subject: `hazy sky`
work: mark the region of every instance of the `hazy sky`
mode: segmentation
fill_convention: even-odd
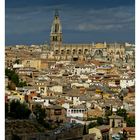
[[[46,42],[50,43],[49,42],[50,30],[53,19],[54,13],[54,9],[60,9],[59,13],[62,25],[63,37],[63,43],[82,43],[101,42],[105,41],[110,42],[126,42],[124,41],[134,42],[135,38],[135,0],[6,0],[6,7],[5,11],[6,15],[6,45],[23,44],[42,44]]]

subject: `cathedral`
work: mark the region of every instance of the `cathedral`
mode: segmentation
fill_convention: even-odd
[[[55,60],[72,60],[76,61],[79,60],[92,59],[110,61],[112,62],[118,60],[123,60],[125,57],[125,44],[117,44],[119,43],[107,44],[106,42],[102,43],[80,44],[64,44],[63,42],[63,38],[62,27],[58,11],[55,11],[54,17],[51,29],[50,36],[50,48],[52,52],[53,50],[53,55]]]

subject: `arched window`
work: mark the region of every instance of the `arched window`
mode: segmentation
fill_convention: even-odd
[[[89,49],[85,49],[84,52],[84,54],[87,54],[88,50]]]
[[[61,50],[61,54],[64,54],[64,50]]]
[[[67,54],[70,54],[70,50],[67,50]]]
[[[58,37],[57,36],[53,36],[52,41],[58,41]]]
[[[81,54],[81,49],[79,49],[78,54]]]
[[[59,31],[59,24],[55,24],[55,33]]]
[[[73,54],[77,53],[76,52],[75,48],[74,50],[73,48]]]
[[[55,50],[55,54],[58,54],[58,50]]]
[[[118,55],[121,53],[118,51],[115,53]]]

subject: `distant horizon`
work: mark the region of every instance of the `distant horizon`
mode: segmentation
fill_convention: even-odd
[[[14,0],[11,3],[11,0],[6,0],[5,3],[6,8],[5,11],[5,42],[6,46],[11,45],[28,44],[26,45],[35,44],[44,44],[46,41],[49,45],[50,37],[50,32],[52,23],[54,16],[54,9],[59,9],[59,13],[62,26],[63,40],[64,43],[78,43],[82,44],[85,42],[89,43],[96,42],[135,42],[135,1],[133,0],[121,1],[123,0],[103,0],[105,1],[97,0],[86,0],[88,1],[80,0],[75,1],[73,0],[69,1],[63,0],[62,1],[56,0],[23,0],[22,1]]]
[[[125,43],[134,44],[135,46],[135,42],[132,42],[128,41],[130,42],[127,41],[123,42],[125,41],[115,42],[117,41],[112,42],[102,41],[98,42],[80,42],[82,43],[78,42],[80,43],[76,42],[63,42],[62,45],[65,44],[90,44],[95,43],[93,44],[100,43],[104,43],[104,42],[108,44],[111,44],[116,43],[121,44]],[[49,43],[45,43],[41,42],[43,43],[39,43],[25,44],[13,44],[5,45],[6,47],[11,46],[22,45],[26,46],[37,45],[48,45],[50,48],[50,44]]]

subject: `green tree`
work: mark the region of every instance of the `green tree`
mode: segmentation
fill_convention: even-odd
[[[47,115],[45,109],[40,106],[42,105],[36,105],[33,109],[33,113],[34,113],[38,122],[38,123],[42,124],[45,128],[49,129],[53,129],[53,125],[50,123],[45,121],[46,115]]]
[[[27,85],[26,81],[21,81],[20,83],[19,81],[18,87],[22,87],[27,86]]]
[[[120,116],[124,117],[124,119],[125,121],[127,117],[127,113],[125,109],[123,109],[119,108],[116,113],[119,117]]]
[[[16,84],[17,87],[19,83],[19,77],[15,72],[11,77],[12,82]]]
[[[21,140],[21,139],[18,135],[14,134],[12,134],[12,140]]]
[[[12,81],[14,84],[15,82],[16,87],[19,83],[19,78],[15,71],[14,70],[6,69],[5,70],[5,75],[9,77],[7,78]]]
[[[6,68],[5,71],[5,75],[8,76],[8,79],[11,80],[11,78],[14,73],[14,71]]]
[[[83,130],[83,135],[86,135],[87,133],[87,126],[85,124]]]
[[[46,112],[44,108],[41,107],[41,105],[36,105],[34,109],[33,110],[33,111],[36,116],[36,120],[37,118],[38,122],[43,123],[46,116]]]
[[[10,104],[10,115],[9,113],[10,117],[11,117],[15,119],[28,119],[31,112],[29,108],[28,108],[26,104],[22,103],[18,102],[20,101],[15,101],[13,100]]]
[[[135,117],[129,117],[126,119],[127,127],[135,127]]]
[[[5,75],[8,76],[8,79],[11,80],[11,81],[8,87],[10,88],[8,89],[15,89],[15,87],[20,87],[27,86],[27,85],[26,81],[20,81],[18,74],[13,70],[7,69],[5,69]]]
[[[103,125],[103,118],[102,117],[98,117],[97,120],[97,124],[99,125]]]
[[[89,122],[88,129],[89,129],[94,127],[98,125],[97,124],[96,122],[91,122],[90,124]]]

